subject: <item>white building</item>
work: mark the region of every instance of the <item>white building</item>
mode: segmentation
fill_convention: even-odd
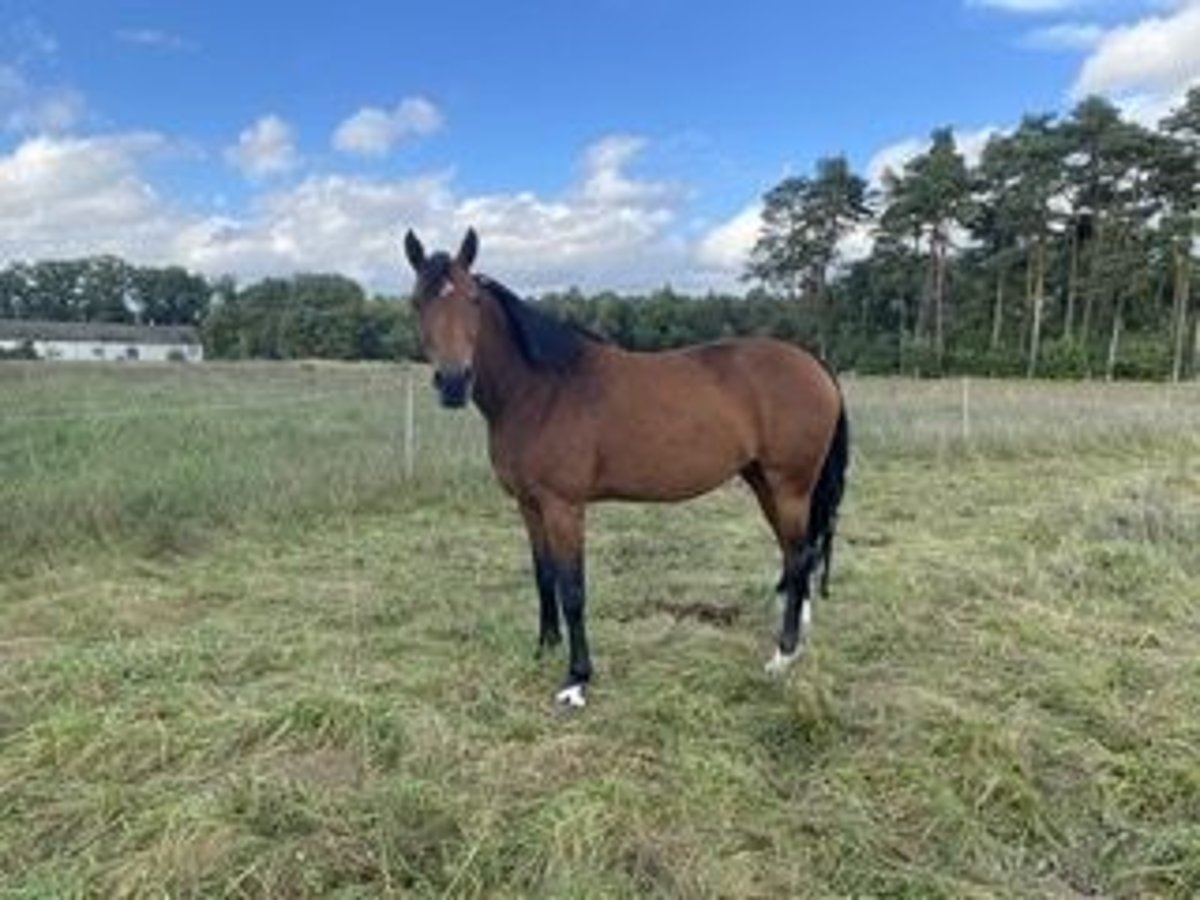
[[[0,319],[0,350],[13,351],[29,345],[40,359],[79,361],[146,361],[159,362],[174,361],[197,362],[203,360],[203,351],[196,328],[184,326],[140,326],[114,323],[42,321],[34,320]]]

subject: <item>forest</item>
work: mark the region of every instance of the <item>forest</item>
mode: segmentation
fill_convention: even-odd
[[[1191,293],[1200,217],[1200,91],[1199,86],[1154,128],[1135,122],[1105,98],[1086,98],[1066,114],[1029,114],[1013,129],[991,135],[977,160],[965,157],[950,127],[935,128],[925,149],[873,185],[840,154],[818,159],[811,173],[787,177],[764,193],[761,229],[743,274],[744,292],[689,296],[665,286],[641,296],[563,290],[538,297],[549,308],[632,349],[658,349],[735,335],[769,334],[811,346],[841,370],[875,373],[1170,379],[1196,377],[1200,339]],[[0,271],[0,317],[197,325],[210,358],[412,359],[421,353],[409,306],[398,298],[371,296],[352,279],[338,274],[303,274],[240,285],[230,276],[208,278],[176,266],[147,268],[104,255],[81,260],[12,262]]]

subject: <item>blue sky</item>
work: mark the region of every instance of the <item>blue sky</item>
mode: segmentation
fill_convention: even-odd
[[[390,292],[407,287],[395,239],[410,224],[437,246],[454,242],[468,223],[481,230],[484,268],[528,290],[568,285],[639,289],[667,282],[693,290],[733,285],[756,226],[756,201],[780,176],[809,169],[819,155],[842,151],[864,172],[902,163],[935,125],[954,125],[969,151],[1027,111],[1064,110],[1087,90],[1107,93],[1141,118],[1153,119],[1200,73],[1200,2],[1161,0],[965,0],[701,3],[672,0],[482,3],[308,2],[0,0],[0,238],[0,259],[115,252],[142,263],[177,262],[211,274],[230,271],[244,280],[268,273],[338,269]]]

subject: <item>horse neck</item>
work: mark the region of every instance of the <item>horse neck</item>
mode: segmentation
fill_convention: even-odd
[[[475,380],[473,399],[489,423],[494,424],[511,406],[514,400],[535,390],[537,374],[522,356],[508,320],[497,299],[486,290],[482,292],[481,320],[474,362]]]

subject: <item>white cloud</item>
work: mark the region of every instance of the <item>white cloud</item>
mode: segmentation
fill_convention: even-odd
[[[168,254],[173,239],[183,221],[140,175],[139,166],[146,157],[165,151],[167,141],[155,133],[136,133],[110,137],[75,138],[43,136],[24,140],[8,155],[0,157],[0,258],[7,260],[72,256],[96,253],[119,253],[137,261],[155,261]]]
[[[0,127],[7,131],[22,133],[59,133],[68,131],[80,122],[85,114],[86,104],[82,95],[71,88],[60,86],[48,87],[33,84],[19,68],[0,64]]]
[[[373,107],[364,107],[342,122],[335,131],[332,142],[335,148],[344,152],[367,156],[384,156],[398,143],[406,139],[431,135],[443,126],[444,118],[437,106],[424,97],[409,97],[390,110]]]
[[[398,246],[404,228],[414,227],[430,247],[454,248],[469,225],[478,228],[482,239],[481,268],[522,291],[534,292],[577,285],[585,289],[645,290],[668,282],[683,290],[734,289],[759,230],[760,205],[756,202],[706,231],[680,221],[689,199],[684,186],[641,177],[635,171],[645,140],[619,134],[598,140],[582,152],[575,184],[553,196],[526,191],[467,194],[457,189],[452,170],[399,179],[312,175],[293,185],[260,193],[245,213],[208,214],[179,208],[157,193],[144,173],[147,159],[173,150],[168,140],[152,133],[82,139],[42,137],[25,141],[8,156],[0,156],[0,258],[48,258],[107,252],[145,263],[178,263],[211,275],[233,273],[245,281],[271,274],[326,270],[341,271],[380,291],[407,291],[411,277]],[[858,259],[869,245],[869,232],[862,230],[849,236],[841,248],[844,259]],[[924,148],[924,142],[914,139],[881,151],[878,158],[901,161]],[[961,143],[972,153],[988,130],[964,133]]]
[[[1173,92],[1151,92],[1127,94],[1119,98],[1119,107],[1126,118],[1147,128],[1156,128],[1163,119],[1179,107],[1184,99],[1184,90]]]
[[[955,136],[959,152],[963,154],[968,166],[973,166],[977,165],[989,139],[1005,130],[993,125],[989,125],[967,131],[956,131]]]
[[[1102,27],[1094,23],[1072,22],[1065,22],[1032,30],[1024,36],[1021,42],[1023,46],[1031,49],[1056,51],[1063,50],[1068,51],[1089,50],[1098,45],[1105,32]]]
[[[277,115],[271,114],[260,118],[251,126],[240,133],[237,143],[226,149],[226,159],[238,168],[248,177],[254,179],[286,173],[298,166],[299,158],[295,145],[294,131],[288,123]]]
[[[930,145],[927,140],[911,137],[897,141],[878,150],[867,163],[866,178],[875,187],[882,186],[884,174],[889,171],[899,175],[907,162],[922,153]]]
[[[1025,14],[1035,14],[1059,12],[1083,5],[1086,0],[968,0],[967,6],[986,7],[1012,13]]]
[[[901,173],[905,164],[929,148],[931,143],[928,138],[907,137],[888,145],[876,152],[868,162],[866,170],[869,182],[876,187],[881,187],[884,173],[889,170],[897,174]],[[968,166],[976,165],[988,140],[994,135],[1004,130],[992,125],[969,130],[954,130],[954,136],[958,151],[964,158]]]
[[[482,235],[492,234],[490,243],[503,266],[528,287],[542,289],[566,287],[573,284],[594,288],[634,289],[655,286],[672,279],[681,287],[688,278],[689,247],[672,233],[688,197],[682,185],[636,177],[628,169],[647,145],[643,138],[615,134],[598,140],[584,150],[578,183],[558,198],[544,198],[528,192],[462,198],[455,208],[456,228],[474,223]]]
[[[684,192],[681,186],[665,182],[655,182],[631,178],[625,169],[646,147],[646,139],[637,136],[618,134],[600,139],[587,148],[582,161],[583,177],[579,192],[584,202],[606,206],[625,205],[640,207],[671,202],[680,198]]]
[[[696,256],[700,264],[715,270],[736,273],[744,269],[762,227],[762,203],[755,203],[746,207],[731,218],[714,227],[701,237],[697,245]]]
[[[1071,89],[1072,96],[1078,98],[1095,93],[1119,97],[1134,95],[1181,95],[1189,85],[1200,79],[1200,2],[1191,1],[1166,14],[1149,16],[1133,23],[1114,27],[1100,38],[1093,52],[1084,63]]]
[[[115,37],[122,43],[165,51],[189,51],[197,49],[196,43],[176,34],[156,28],[124,28],[116,30]]]
[[[762,227],[762,204],[754,203],[705,233],[697,242],[695,256],[698,263],[704,267],[709,282],[730,288],[744,271]],[[869,221],[853,226],[838,243],[835,267],[862,260],[870,255],[874,242],[873,227]]]
[[[292,188],[262,196],[247,216],[210,218],[194,221],[177,243],[188,264],[207,272],[232,272],[247,278],[301,271],[338,271],[375,285],[397,282],[402,263],[399,240],[401,226],[428,226],[452,219],[454,203],[447,173],[395,181],[372,180],[337,176],[311,176]]]
[[[22,134],[61,133],[73,130],[85,117],[88,108],[83,94],[69,85],[48,83],[37,74],[45,70],[53,70],[59,47],[57,39],[43,29],[36,20],[25,17],[0,28],[0,130]]]
[[[244,279],[300,271],[335,270],[354,276],[373,288],[397,292],[408,289],[410,276],[398,243],[405,227],[415,227],[430,247],[454,248],[468,225],[478,227],[482,240],[481,266],[520,290],[534,291],[578,285],[587,288],[644,289],[670,281],[685,289],[709,287],[714,273],[697,271],[690,244],[674,235],[686,197],[678,186],[637,178],[630,171],[639,148],[627,138],[601,140],[585,151],[578,181],[556,197],[529,192],[465,194],[456,188],[454,174],[446,170],[398,180],[314,174],[294,185],[261,193],[244,214],[211,215],[179,208],[156,191],[144,171],[149,158],[174,149],[165,138],[151,133],[83,139],[44,137],[26,140],[8,155],[0,155],[0,260],[114,253],[142,263],[178,263],[209,274],[232,273]]]
[[[868,258],[873,251],[876,237],[874,225],[870,222],[863,222],[853,227],[839,242],[838,249],[841,265],[860,261]]]
[[[19,65],[52,59],[58,55],[59,45],[57,38],[45,30],[35,18],[23,18],[7,26],[7,43],[12,45],[11,57]]]

